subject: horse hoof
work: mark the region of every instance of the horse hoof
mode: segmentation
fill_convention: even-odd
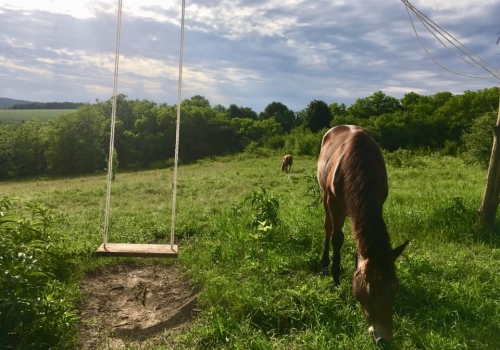
[[[330,291],[334,292],[338,290],[340,286],[340,283],[336,284],[338,283],[333,282],[330,286],[330,288],[329,286]]]

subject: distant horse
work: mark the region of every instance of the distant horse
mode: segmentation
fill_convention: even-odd
[[[394,249],[391,248],[390,240],[383,217],[383,205],[388,195],[388,187],[386,166],[380,149],[370,133],[362,127],[342,124],[331,129],[323,136],[317,171],[318,182],[322,190],[322,199],[325,212],[324,223],[325,234],[324,249],[321,262],[325,273],[329,269],[329,245],[330,239],[333,247],[333,260],[332,273],[334,284],[339,285],[339,275],[342,269],[340,252],[344,239],[342,229],[347,215],[351,218],[358,253],[355,272],[352,282],[353,294],[361,306],[369,325],[369,332],[377,342],[389,342],[393,336],[393,308],[396,295],[399,290],[399,282],[395,270],[395,260],[404,250],[408,241]]]
[[[282,171],[284,171],[287,173],[289,173],[290,172],[293,161],[293,156],[289,154],[286,154],[283,159],[282,164]]]

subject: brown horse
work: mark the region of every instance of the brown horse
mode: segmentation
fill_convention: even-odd
[[[290,172],[293,161],[293,156],[289,154],[286,154],[283,159],[282,164],[282,171],[284,171],[287,173],[289,173]]]
[[[344,238],[342,230],[346,216],[351,218],[358,253],[355,272],[352,282],[353,294],[360,303],[369,325],[369,331],[377,342],[389,342],[393,336],[393,325],[392,321],[395,298],[399,290],[399,281],[395,272],[395,261],[409,242],[407,241],[395,249],[391,248],[390,240],[383,217],[383,205],[388,195],[387,173],[384,160],[380,149],[370,133],[360,126],[342,125],[330,129],[323,137],[317,172],[318,181],[321,188],[325,215],[324,221],[325,237],[322,265],[325,272],[329,269],[329,245],[330,239],[333,247],[333,260],[332,273],[334,284],[339,285],[339,275],[342,269],[340,253]]]

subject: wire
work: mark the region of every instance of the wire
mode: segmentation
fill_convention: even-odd
[[[485,60],[483,59],[472,50],[465,45],[461,43],[456,39],[449,33],[444,29],[434,22],[431,19],[408,2],[408,4],[412,10],[416,15],[429,32],[436,37],[436,38],[442,45],[448,49],[444,43],[437,37],[437,35],[430,30],[427,25],[431,26],[431,27],[451,44],[460,51],[466,55],[468,55],[461,47],[469,51],[469,52],[487,65],[494,70],[497,68],[495,67]],[[450,50],[454,54],[465,62],[476,67],[481,68],[480,64],[474,64],[466,60],[454,52]],[[456,45],[452,40],[448,39],[450,38],[457,42],[460,46]],[[444,34],[439,31],[441,30]]]
[[[461,43],[449,33],[434,22],[427,16],[417,9],[407,0],[401,0],[404,4],[413,29],[416,36],[424,50],[434,63],[438,65],[441,68],[451,73],[462,76],[476,78],[486,78],[495,77],[500,80],[500,72],[495,67],[475,53],[469,48]],[[485,70],[491,74],[487,76],[479,76],[460,73],[443,66],[434,58],[424,44],[417,31],[411,15],[410,10],[412,11],[428,31],[440,42],[442,46],[468,64]],[[436,33],[444,38],[457,49],[475,63],[473,63],[468,61],[448,47],[436,34]],[[477,59],[471,56],[471,54],[477,57]],[[477,60],[486,63],[484,65]],[[430,26],[434,31],[434,32],[429,28]],[[466,49],[470,54],[465,51]],[[485,67],[486,64],[489,68]],[[454,43],[454,40],[458,45]]]

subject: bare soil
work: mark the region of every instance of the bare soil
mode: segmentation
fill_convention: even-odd
[[[88,273],[84,278],[81,285],[83,299],[79,308],[80,316],[80,349],[120,349],[130,345],[135,345],[141,347],[146,344],[150,345],[161,342],[165,345],[165,335],[174,330],[181,330],[190,325],[198,312],[196,294],[190,287],[189,282],[175,266],[155,265],[115,265]]]

